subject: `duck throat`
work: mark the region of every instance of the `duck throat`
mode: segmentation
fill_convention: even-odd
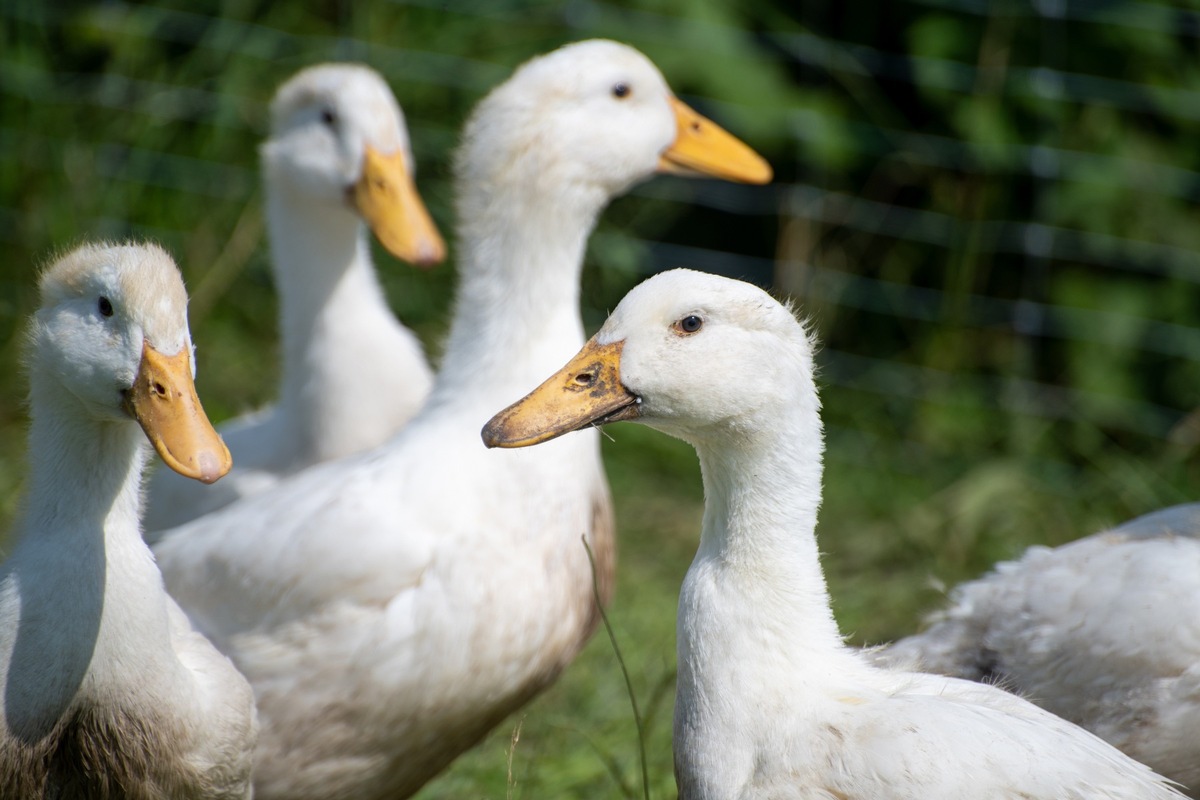
[[[356,360],[338,357],[344,353],[359,354],[376,344],[360,333],[396,327],[371,263],[369,245],[364,225],[350,210],[315,204],[268,187],[268,226],[275,286],[280,298],[279,315],[282,355],[280,402],[284,413],[299,419],[294,429],[309,430],[303,421],[320,416],[320,404],[329,402],[325,388],[344,386],[347,392],[370,376],[344,374]]]
[[[30,486],[35,489],[26,502],[22,527],[53,535],[57,532],[84,529],[97,531],[138,529],[140,512],[140,479],[149,454],[142,432],[133,420],[103,420],[95,418],[78,399],[51,377],[41,374],[35,364],[31,372],[31,407],[33,411],[29,436]]]
[[[785,426],[763,441],[699,445],[706,500],[701,544],[681,590],[677,628],[678,668],[674,736],[680,796],[739,796],[755,771],[755,752],[742,741],[729,741],[728,732],[741,729],[749,709],[765,711],[809,702],[821,686],[854,668],[832,615],[825,581],[819,563],[815,531],[821,476],[820,422],[813,418],[811,432],[796,438],[795,429]]]
[[[460,203],[460,279],[443,366],[434,392],[459,395],[466,386],[479,390],[471,394],[493,404],[510,402],[566,361],[584,342],[579,308],[580,278],[587,239],[607,197],[580,201],[538,186],[537,197],[523,197],[521,192],[492,191],[491,200],[475,197]]]
[[[11,729],[35,738],[48,732],[72,703],[86,697],[96,697],[131,680],[131,674],[146,682],[169,682],[174,671],[157,647],[146,647],[145,641],[166,642],[169,636],[161,578],[139,530],[140,478],[149,451],[141,431],[133,420],[96,420],[53,380],[35,377],[30,447],[32,492],[19,527],[22,534],[3,576],[4,591],[17,593],[14,617],[4,620],[10,647],[4,702],[6,720]]]
[[[807,452],[788,452],[777,445],[763,447],[755,453],[706,453],[701,456],[706,502],[701,541],[695,562],[752,596],[765,591],[773,596],[772,602],[761,608],[760,626],[841,642],[830,611],[828,591],[820,565],[815,530],[821,490],[820,443],[802,448]]]
[[[832,614],[826,583],[821,569],[815,531],[821,491],[823,441],[814,394],[812,402],[801,398],[786,412],[794,419],[773,420],[771,424],[738,430],[737,434],[698,443],[706,500],[701,542],[682,589],[679,613],[679,655],[681,676],[693,672],[698,654],[725,651],[733,654],[727,667],[737,670],[738,664],[775,663],[797,672],[817,654],[840,652],[844,646]],[[702,691],[703,675],[694,675],[696,691]]]

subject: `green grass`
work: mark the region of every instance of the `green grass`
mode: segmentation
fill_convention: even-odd
[[[691,448],[633,424],[610,427],[611,441],[606,441],[607,464],[616,499],[619,540],[618,588],[608,613],[643,714],[651,796],[658,799],[674,795],[671,740],[675,653],[675,607],[678,589],[696,546],[702,509],[698,470]],[[607,635],[601,629],[554,687],[498,727],[480,746],[464,756],[420,794],[420,798],[501,798],[506,796],[506,761],[513,729],[520,723],[522,733],[513,757],[514,797],[613,797],[642,798],[642,788],[636,727],[620,668]],[[669,469],[661,482],[654,477]]]

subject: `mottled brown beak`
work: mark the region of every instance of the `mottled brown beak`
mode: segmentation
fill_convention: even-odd
[[[636,418],[640,415],[640,399],[625,388],[620,382],[620,359],[624,341],[601,345],[593,339],[562,369],[521,400],[495,415],[482,429],[482,438],[487,447],[517,448],[537,444],[588,426]]]

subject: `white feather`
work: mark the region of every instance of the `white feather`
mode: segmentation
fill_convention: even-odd
[[[283,361],[278,403],[227,422],[219,428],[234,458],[234,469],[217,484],[205,487],[160,467],[148,483],[146,529],[154,533],[265,490],[306,467],[375,447],[396,432],[416,414],[432,386],[432,374],[418,338],[395,319],[378,284],[363,219],[347,199],[347,192],[360,178],[368,145],[383,154],[400,152],[411,170],[412,158],[403,114],[383,79],[367,66],[328,63],[301,71],[279,88],[272,106],[272,135],[261,148],[272,271],[278,292]]]
[[[999,564],[990,575],[955,588],[950,607],[933,617],[924,632],[899,641],[877,656],[885,661],[919,663],[923,669],[969,679],[1000,682],[1049,710],[1092,731],[1130,755],[1191,789],[1192,796],[1200,797],[1200,538],[1200,503],[1164,509],[1057,548],[1033,547],[1016,561]]]
[[[943,677],[876,667],[866,656],[845,646],[832,616],[814,533],[821,493],[822,432],[809,336],[788,310],[749,284],[678,269],[652,278],[628,293],[596,337],[599,344],[621,342],[620,383],[641,400],[639,420],[694,444],[701,461],[706,505],[699,549],[681,590],[678,624],[678,679],[674,737],[676,770],[681,800],[743,800],[799,798],[898,798],[928,800],[971,798],[1163,798],[1179,796],[1163,779],[1088,732],[995,687]],[[697,332],[682,336],[676,323],[693,314],[704,322]]]
[[[31,414],[29,495],[16,531],[18,543],[0,572],[0,759],[0,796],[104,797],[118,790],[132,797],[249,798],[251,761],[255,739],[255,711],[250,687],[225,657],[193,629],[166,591],[139,528],[141,470],[147,458],[146,440],[136,422],[122,410],[122,390],[132,386],[145,340],[167,356],[191,349],[182,279],[169,256],[155,246],[84,245],[58,261],[42,277],[43,305],[35,317],[30,338]],[[97,311],[100,296],[111,301],[109,317]]]
[[[612,197],[651,175],[678,134],[669,89],[646,57],[615,42],[593,41],[571,45],[528,63],[481,102],[466,128],[457,166],[461,280],[442,370],[427,406],[396,438],[370,452],[312,468],[271,490],[168,533],[155,549],[172,592],[198,624],[230,655],[255,686],[263,727],[255,778],[258,798],[392,798],[410,795],[509,713],[554,680],[586,641],[597,620],[583,534],[599,557],[601,585],[611,585],[613,561],[609,500],[594,432],[530,452],[487,452],[478,434],[491,413],[580,346],[579,279],[586,240],[600,211]],[[632,92],[613,94],[619,83]]]

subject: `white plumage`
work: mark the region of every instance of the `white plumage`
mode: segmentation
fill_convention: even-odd
[[[32,416],[29,490],[16,531],[17,545],[0,572],[0,797],[249,798],[251,762],[255,739],[255,712],[251,688],[223,655],[194,630],[169,596],[139,529],[140,483],[148,436],[168,463],[190,477],[210,482],[227,470],[229,456],[199,407],[192,381],[192,345],[185,315],[187,299],[181,278],[169,256],[155,246],[86,245],[59,259],[41,278],[42,305],[32,323],[28,346]]]
[[[1056,548],[1032,547],[1017,561],[999,564],[990,575],[955,588],[950,607],[933,617],[923,632],[895,643],[879,656],[889,661],[919,664],[923,669],[969,679],[1002,683],[1049,710],[1091,730],[1120,749],[1200,795],[1200,538],[1200,504],[1185,504],[1150,513],[1107,531]]]
[[[324,64],[303,70],[278,88],[271,110],[271,135],[261,148],[272,271],[280,297],[279,322],[283,361],[278,403],[224,424],[220,428],[234,456],[235,468],[219,485],[205,488],[160,468],[149,482],[145,529],[157,531],[189,520],[270,487],[303,468],[377,446],[414,417],[433,384],[420,340],[394,317],[380,288],[372,261],[364,221],[395,256],[413,263],[428,264],[441,260],[445,248],[413,185],[413,161],[403,115],[383,78],[368,67],[350,64]]]
[[[681,800],[888,798],[920,800],[1163,798],[1178,796],[1160,777],[1084,730],[995,687],[944,677],[875,667],[863,654],[846,647],[834,621],[818,555],[815,526],[821,495],[822,433],[809,336],[788,310],[749,284],[678,269],[655,277],[632,290],[581,354],[526,398],[495,417],[483,434],[490,445],[524,446],[570,430],[618,419],[635,419],[693,444],[701,461],[706,503],[699,549],[681,589],[678,623],[678,677],[674,739],[676,773]]]
[[[373,451],[310,469],[276,488],[167,533],[156,549],[168,586],[195,622],[229,654],[255,687],[263,728],[255,774],[258,798],[392,798],[410,795],[509,713],[553,681],[586,641],[597,619],[582,534],[598,556],[600,585],[609,591],[614,563],[609,498],[594,434],[528,453],[487,453],[476,433],[494,408],[510,400],[583,342],[578,283],[587,236],[608,200],[659,170],[707,170],[758,182],[769,179],[769,167],[743,145],[675,101],[654,65],[638,52],[613,42],[591,41],[566,47],[528,63],[482,101],[466,127],[457,167],[461,279],[443,365],[428,405],[397,437]]]

